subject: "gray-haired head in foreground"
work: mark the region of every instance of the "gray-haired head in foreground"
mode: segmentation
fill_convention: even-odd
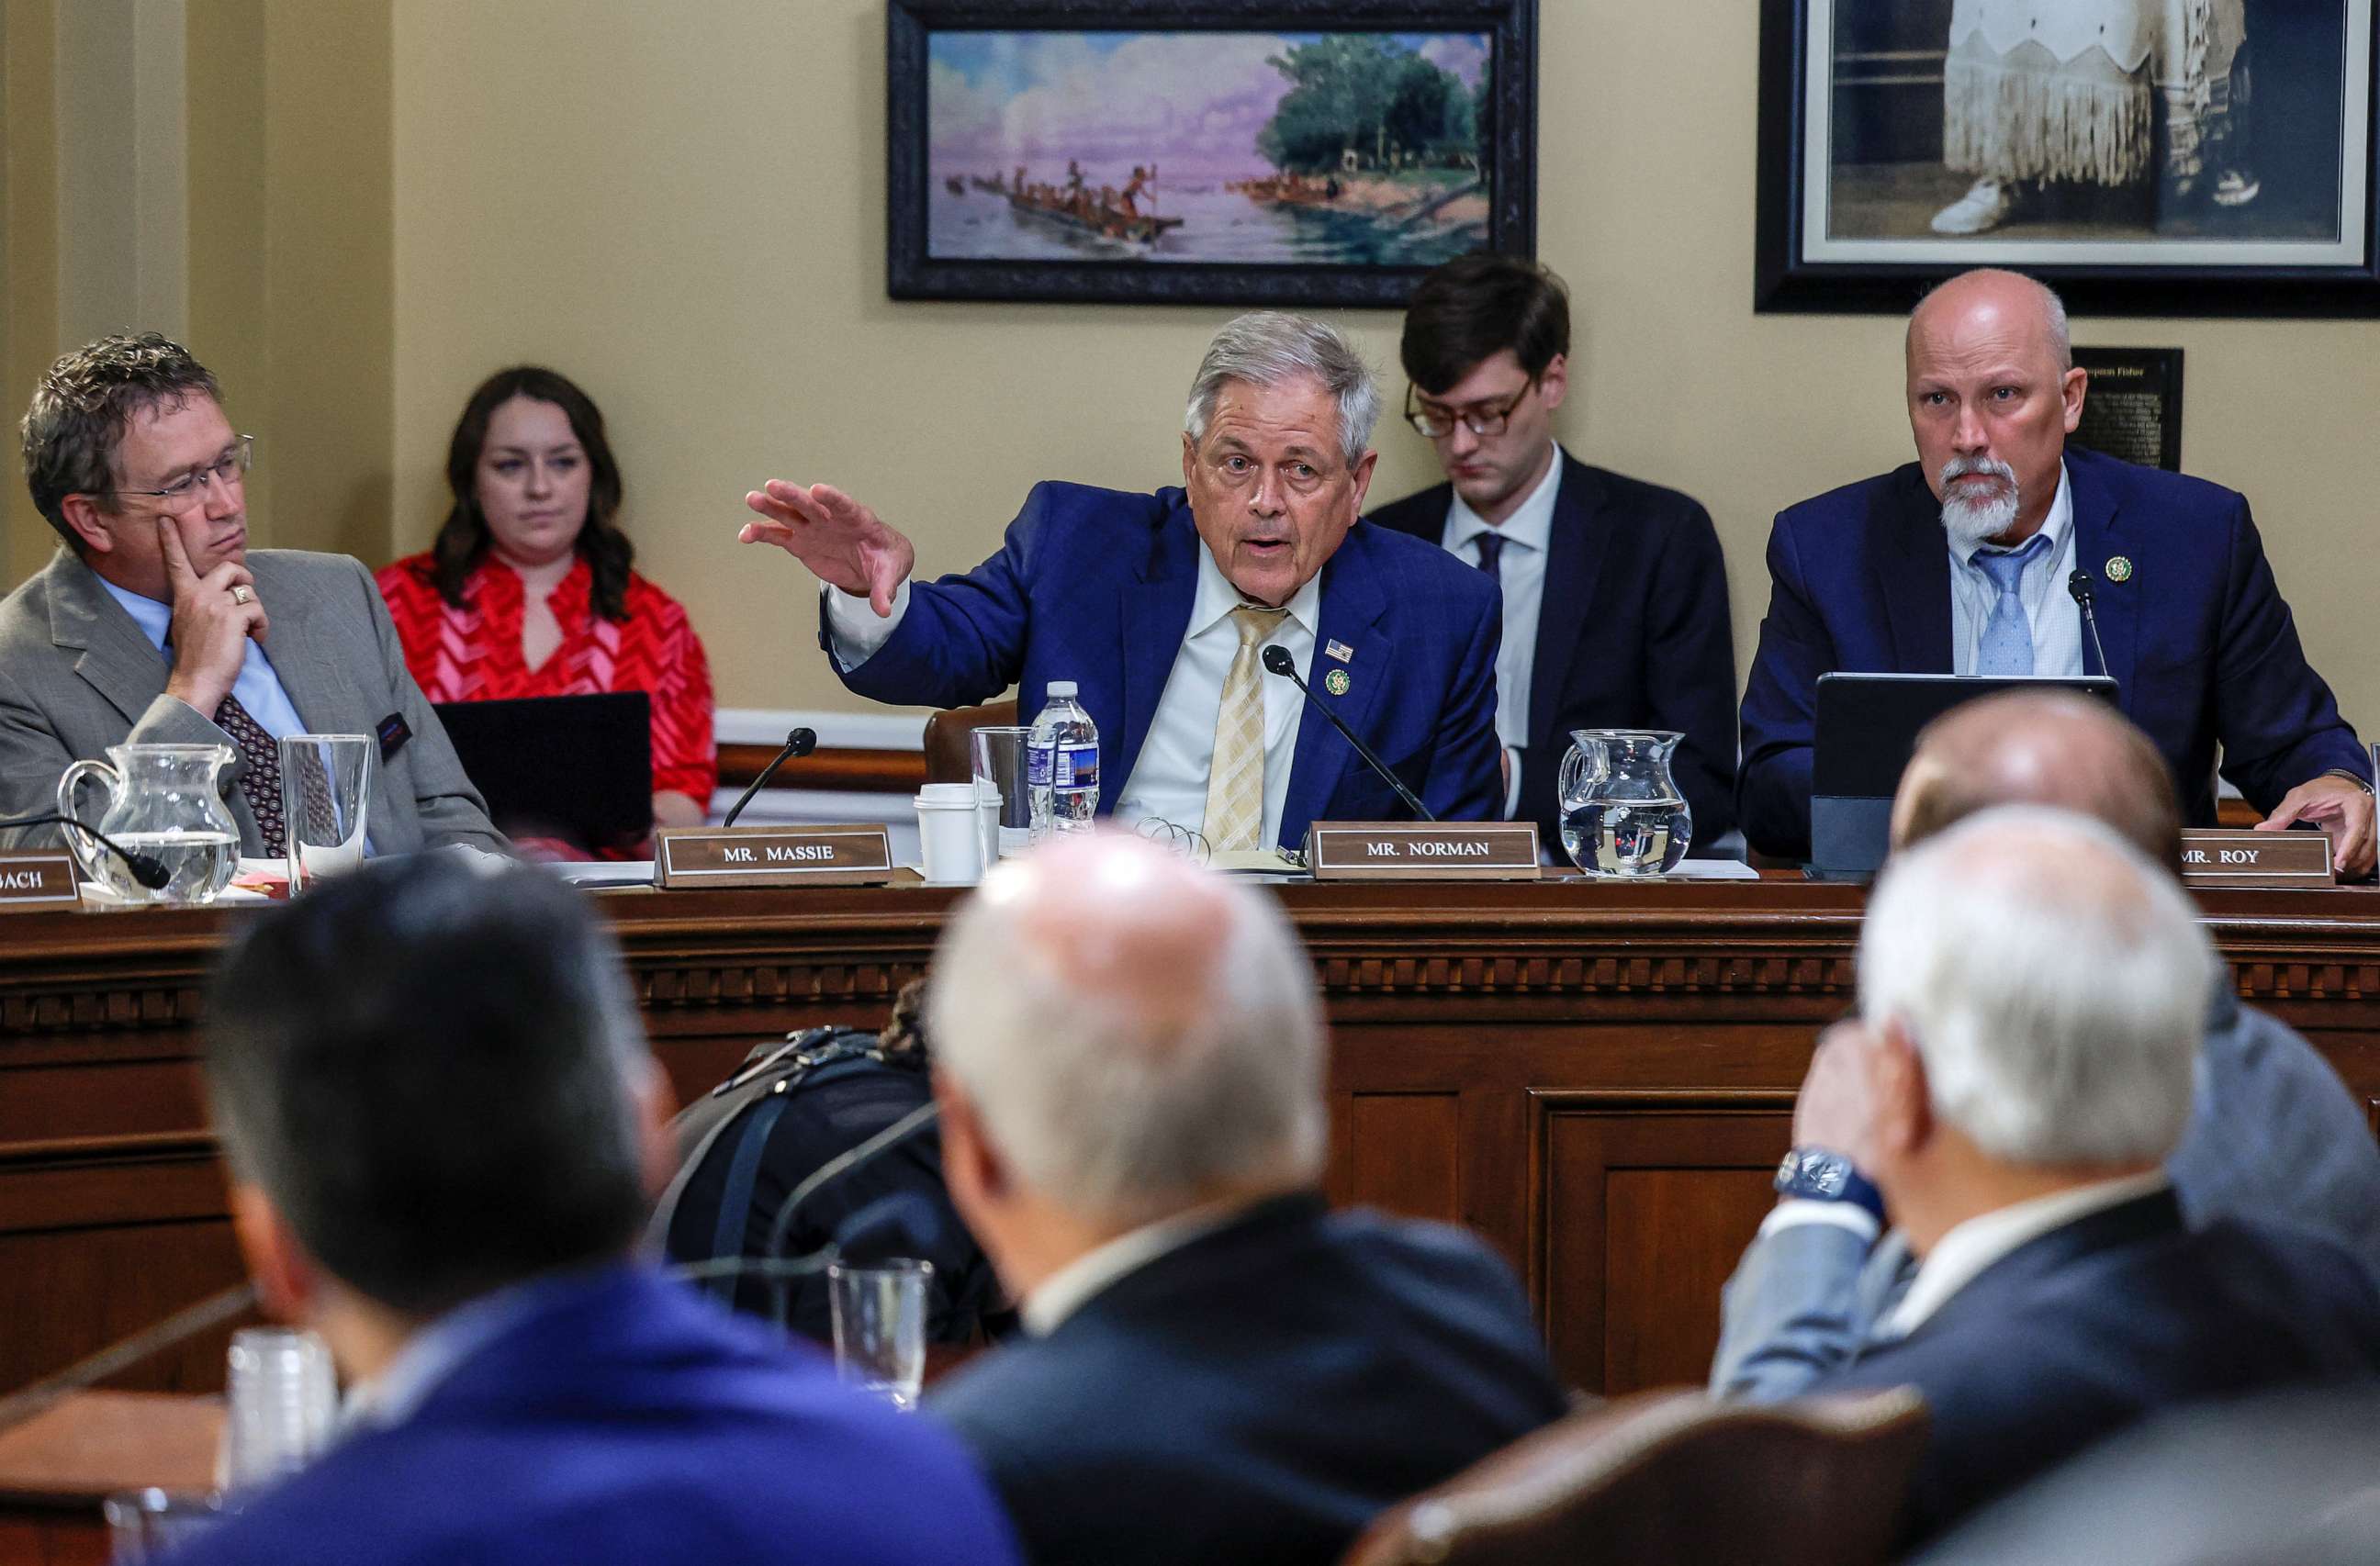
[[[1338,330],[1310,318],[1281,311],[1255,311],[1237,316],[1216,334],[1200,363],[1190,391],[1184,427],[1194,443],[1201,443],[1223,386],[1236,382],[1271,388],[1303,377],[1318,381],[1338,404],[1342,456],[1352,468],[1368,447],[1381,407],[1377,380],[1362,357]]]
[[[1861,1012],[1872,1027],[1897,1020],[1924,1061],[1934,1111],[1997,1159],[2034,1166],[2115,1166],[2164,1159],[2179,1142],[2190,1115],[2215,958],[2190,901],[2172,874],[2101,823],[2064,810],[2010,806],[1976,814],[1891,859],[1870,902],[1858,952]]]
[[[237,1179],[260,1187],[316,1263],[358,1293],[410,1316],[430,1317],[515,1281],[622,1256],[638,1234],[648,1202],[638,1097],[651,1064],[615,945],[578,894],[533,866],[484,869],[443,852],[374,862],[261,917],[221,967],[207,1004],[203,1057],[215,1123]]]
[[[1275,903],[1251,888],[1187,866],[1157,864],[1165,851],[1125,838],[1117,852],[1049,859],[1047,851],[997,868],[948,927],[934,963],[929,1009],[938,1067],[953,1078],[974,1106],[988,1137],[1026,1187],[1069,1212],[1116,1224],[1142,1224],[1234,1192],[1294,1186],[1318,1180],[1326,1149],[1322,1025],[1309,958]],[[1105,917],[1073,917],[1079,906]]]

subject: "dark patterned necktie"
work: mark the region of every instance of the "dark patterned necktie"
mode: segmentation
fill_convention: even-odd
[[[277,743],[233,696],[227,695],[213,715],[214,722],[233,738],[247,765],[238,781],[258,826],[265,857],[283,856],[286,848]]]
[[[1506,541],[1500,533],[1491,530],[1480,533],[1474,540],[1477,548],[1479,568],[1492,578],[1500,579],[1500,558]]]

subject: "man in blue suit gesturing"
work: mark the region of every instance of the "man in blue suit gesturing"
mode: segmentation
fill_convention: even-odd
[[[1191,387],[1182,441],[1184,487],[1138,495],[1054,481],[1035,486],[996,554],[967,574],[913,584],[914,547],[866,506],[829,486],[771,481],[746,501],[764,520],[745,524],[741,539],[782,546],[823,581],[821,640],[848,688],[883,701],[948,707],[980,702],[1016,684],[1023,711],[1038,710],[1050,680],[1075,680],[1105,748],[1101,811],[1199,831],[1216,851],[1300,846],[1311,819],[1389,819],[1403,814],[1391,790],[1324,721],[1307,722],[1296,687],[1261,674],[1263,651],[1281,646],[1313,689],[1441,819],[1483,819],[1500,813],[1495,668],[1501,629],[1498,593],[1488,577],[1418,539],[1357,524],[1377,456],[1368,445],[1380,401],[1370,370],[1335,330],[1295,315],[1261,311],[1235,318],[1213,338]]]
[[[1815,684],[1828,671],[2113,676],[2124,713],[2150,735],[2174,773],[2189,823],[2214,823],[2216,762],[2275,830],[2305,819],[2329,831],[2339,873],[2366,876],[2375,862],[2370,764],[2325,682],[2309,666],[2242,495],[2212,484],[2065,446],[2082,409],[2086,373],[2073,366],[2064,308],[2051,290],[2017,273],[1988,270],[1964,273],[1933,291],[1912,314],[1906,344],[1907,396],[1920,461],[1796,505],[1777,517],[1767,552],[1773,595],[1742,708],[1741,823],[1754,850],[1795,857],[1808,852]],[[2098,642],[2090,639],[2067,585],[2077,569],[2093,577]]]

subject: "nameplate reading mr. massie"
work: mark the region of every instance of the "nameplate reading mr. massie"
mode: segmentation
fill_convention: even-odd
[[[2328,835],[2315,832],[2190,829],[2183,832],[2182,869],[2184,883],[2192,887],[2279,888],[2328,886],[2334,883]]]
[[[0,909],[77,903],[80,900],[72,856],[62,850],[0,854]]]
[[[1537,879],[1540,872],[1535,823],[1410,823],[1318,822],[1310,825],[1306,842],[1306,863],[1315,879]]]
[[[668,829],[656,834],[655,884],[665,889],[787,886],[804,884],[877,884],[889,881],[894,875],[887,829],[881,824],[801,828]]]

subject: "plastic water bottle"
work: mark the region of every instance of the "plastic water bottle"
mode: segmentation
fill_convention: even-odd
[[[1072,681],[1050,681],[1047,687],[1048,702],[1034,722],[1026,746],[1031,841],[1037,844],[1061,833],[1091,831],[1099,797],[1099,753],[1097,729],[1076,699],[1077,685]]]

